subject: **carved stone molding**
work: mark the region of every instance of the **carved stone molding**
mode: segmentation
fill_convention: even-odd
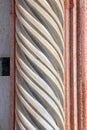
[[[64,28],[65,46],[64,59],[65,65],[64,69],[65,73],[64,81],[65,95],[65,106],[64,110],[65,116],[65,129],[68,130],[86,130],[87,128],[87,82],[87,57],[87,37],[86,39],[87,31],[87,1],[85,0],[72,0],[70,3],[69,0],[65,0],[65,10],[64,15],[65,13],[64,20],[65,27]],[[14,102],[15,96],[15,63],[15,53],[14,55],[15,49],[15,17],[14,4],[14,0],[11,0],[12,5],[11,8],[11,111],[10,130],[15,130],[15,113],[14,115],[15,109],[15,100]]]
[[[63,83],[64,75],[64,63],[63,52],[64,50],[63,29],[64,11],[63,13],[64,8],[64,4],[63,0],[58,1],[56,0],[47,0],[49,1],[43,0],[16,0],[16,35],[16,70],[16,105],[15,109],[16,113],[16,124],[15,129],[18,130],[26,129],[37,130],[37,129],[44,130],[64,130],[64,108],[63,110],[64,104],[64,87]]]
[[[66,7],[65,5],[65,126],[66,130],[86,130],[87,128],[87,82],[87,59],[87,19],[87,1],[85,0],[73,0],[73,3],[72,1],[68,1],[68,6],[66,2],[65,3]],[[74,4],[71,6],[70,2]]]

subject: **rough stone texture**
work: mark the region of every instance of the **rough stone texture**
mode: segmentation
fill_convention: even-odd
[[[10,46],[9,48],[10,44],[10,40],[9,36],[11,35],[9,35],[10,29],[9,31],[10,27],[10,1],[8,0],[0,0],[0,57],[8,57],[10,54]],[[0,76],[0,130],[9,130],[9,93],[10,91],[9,92],[10,87],[9,82],[9,77],[3,76],[5,77]]]

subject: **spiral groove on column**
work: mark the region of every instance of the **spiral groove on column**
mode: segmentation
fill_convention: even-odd
[[[18,130],[64,130],[64,112],[63,108],[64,100],[64,88],[63,84],[64,68],[63,49],[64,51],[63,30],[63,14],[64,16],[63,9],[63,4],[64,6],[63,0],[16,0],[16,43],[17,41],[16,48],[16,66],[17,70],[16,75],[16,124],[15,129]]]

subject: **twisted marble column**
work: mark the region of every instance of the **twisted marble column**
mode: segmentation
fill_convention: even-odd
[[[64,70],[63,63],[64,65],[63,52],[64,48],[63,33],[63,0],[16,0],[16,69],[17,67],[16,76],[16,122],[15,129],[18,130],[64,130],[64,112],[63,108],[64,100],[64,89],[63,82]]]

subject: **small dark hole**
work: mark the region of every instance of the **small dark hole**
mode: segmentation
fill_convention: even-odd
[[[10,57],[1,57],[0,60],[0,76],[10,76]]]

